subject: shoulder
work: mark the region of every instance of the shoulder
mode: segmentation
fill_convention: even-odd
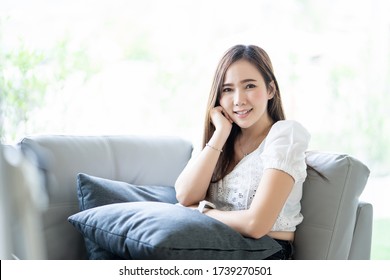
[[[291,120],[282,120],[284,121],[279,121],[274,124],[265,140],[264,150],[261,156],[264,164],[264,168],[272,168],[284,171],[292,176],[296,182],[304,180],[306,173],[305,153],[308,147],[310,136],[309,132],[299,122]]]
[[[310,134],[304,126],[300,123],[294,120],[282,120],[273,124],[269,133],[267,137],[269,139],[281,138],[285,138],[290,140],[294,140],[299,142],[303,141],[304,142],[308,142],[311,138]]]

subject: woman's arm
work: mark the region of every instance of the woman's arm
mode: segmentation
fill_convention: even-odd
[[[175,186],[177,199],[182,205],[187,206],[197,203],[205,198],[211,179],[216,164],[220,155],[220,151],[214,149],[207,146],[200,152],[199,156],[186,166],[176,181]],[[220,150],[224,143],[222,137],[219,136],[218,133],[214,133],[208,144]]]
[[[294,179],[288,174],[282,171],[275,169],[266,169],[264,173],[250,208],[246,210],[232,211],[222,211],[214,209],[209,209],[205,210],[205,214],[222,222],[231,227],[245,236],[257,239],[269,233],[271,230],[290,193],[294,184]]]
[[[211,114],[212,121],[216,129],[208,143],[211,146],[206,146],[194,160],[186,166],[176,181],[175,186],[177,199],[182,205],[187,206],[195,204],[204,199],[206,195],[214,170],[219,158],[222,149],[230,133],[232,126],[232,122],[224,112],[222,107],[219,106],[212,109]]]

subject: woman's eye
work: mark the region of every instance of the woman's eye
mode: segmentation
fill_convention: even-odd
[[[257,86],[253,84],[247,84],[245,88],[247,89],[254,88]]]
[[[229,92],[233,91],[230,89],[232,88],[224,88],[222,91],[226,93]]]

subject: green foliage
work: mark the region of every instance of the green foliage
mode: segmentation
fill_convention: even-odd
[[[56,69],[55,73],[55,81],[61,84],[65,82],[68,77],[78,71],[84,73],[85,81],[100,70],[100,66],[93,63],[89,57],[87,47],[83,46],[78,46],[78,48],[74,50],[70,47],[71,43],[71,39],[69,36],[65,36],[63,39],[56,43],[52,49],[48,53],[47,59],[49,60],[50,68],[52,69]]]
[[[127,46],[124,51],[124,56],[126,60],[131,60],[135,61],[140,60],[145,61],[149,60],[151,61],[154,59],[152,50],[150,48],[150,43],[146,34],[140,34],[136,39],[136,40]]]
[[[2,70],[0,74],[0,90],[2,94],[2,112],[16,124],[27,120],[29,110],[41,104],[47,87],[47,82],[43,81],[39,76],[37,69],[43,62],[45,59],[44,55],[38,51],[30,50],[23,46],[19,49],[13,50],[7,53],[0,53],[0,60],[2,61],[1,68]]]
[[[58,89],[62,87],[68,77],[78,71],[83,73],[86,81],[92,74],[99,71],[99,67],[92,65],[86,52],[83,48],[73,51],[70,48],[70,41],[68,37],[58,42],[55,46],[48,50],[42,50],[30,48],[21,41],[17,48],[9,50],[0,47],[0,136],[6,135],[10,138],[15,139],[17,132],[23,129],[30,116],[31,112],[44,106],[44,102],[49,89]],[[0,37],[0,46],[1,45],[1,35]],[[0,26],[0,35],[1,33],[1,24]]]

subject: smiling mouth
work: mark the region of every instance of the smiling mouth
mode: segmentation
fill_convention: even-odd
[[[238,115],[245,115],[252,111],[254,109],[247,109],[249,110],[238,111],[233,112]]]

